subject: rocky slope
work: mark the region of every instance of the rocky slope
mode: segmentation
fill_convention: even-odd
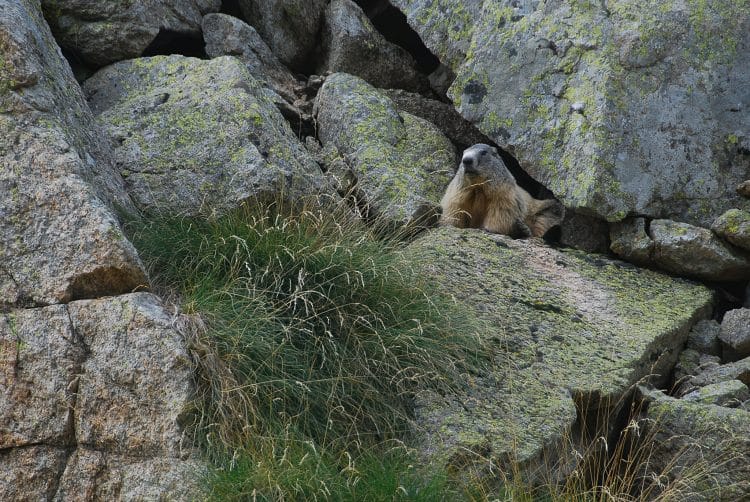
[[[0,0],[0,500],[191,500],[203,466],[184,431],[193,393],[194,365],[174,307],[146,290],[150,283],[137,252],[122,232],[119,215],[129,212],[209,215],[283,195],[290,202],[347,197],[361,216],[423,231],[407,250],[450,291],[490,325],[497,366],[458,385],[455,395],[422,395],[413,427],[425,458],[486,472],[515,460],[530,478],[567,437],[576,436],[592,416],[617,416],[639,382],[671,392],[643,388],[644,413],[662,419],[661,439],[693,434],[688,442],[657,449],[655,470],[689,481],[680,468],[698,458],[731,458],[731,468],[691,491],[706,500],[735,500],[749,495],[746,431],[750,413],[750,343],[747,284],[750,274],[750,118],[750,5],[746,0],[645,2],[378,0],[171,1],[102,3],[79,0]],[[519,183],[537,197],[558,197],[569,210],[559,240],[573,250],[468,230],[434,229],[441,196],[458,163],[457,152],[476,142],[494,142]],[[686,452],[675,469],[668,454],[676,448]]]

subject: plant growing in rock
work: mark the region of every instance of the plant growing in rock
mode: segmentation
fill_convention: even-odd
[[[213,483],[217,490],[231,492],[225,485],[248,487],[273,499],[323,496],[341,485],[347,493],[365,488],[374,471],[417,479],[403,470],[408,458],[401,449],[383,446],[407,433],[412,395],[423,389],[448,389],[459,375],[483,363],[483,347],[473,334],[477,323],[451,300],[438,293],[427,280],[415,273],[396,241],[375,237],[343,208],[286,212],[270,207],[256,210],[245,208],[215,219],[163,218],[129,224],[133,241],[149,265],[154,282],[176,293],[190,320],[182,322],[200,367],[194,429],[197,440],[217,470]],[[373,452],[394,451],[379,468],[372,463]],[[350,465],[352,458],[360,459],[366,473]]]
[[[731,486],[717,486],[717,474],[730,468],[736,460],[736,446],[717,457],[701,450],[700,443],[664,437],[660,414],[648,413],[648,403],[630,393],[627,402],[612,406],[603,406],[589,402],[578,402],[579,420],[573,431],[565,434],[556,448],[551,448],[544,461],[536,467],[521,464],[513,460],[502,466],[493,466],[494,476],[489,479],[477,472],[468,488],[472,500],[482,500],[566,502],[616,502],[696,500],[726,500],[718,494],[734,493]],[[620,408],[622,404],[622,408],[618,416],[602,411]]]

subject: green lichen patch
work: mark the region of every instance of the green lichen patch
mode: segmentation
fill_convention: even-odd
[[[739,247],[750,250],[750,212],[735,208],[729,210],[716,219],[712,225],[712,230],[720,237]]]
[[[651,374],[662,381],[669,373],[693,323],[710,313],[712,293],[702,286],[580,251],[556,251],[533,240],[519,241],[474,230],[442,228],[426,235],[409,249],[453,296],[474,307],[477,316],[489,327],[484,335],[496,347],[496,364],[491,372],[468,378],[465,394],[426,398],[419,423],[432,446],[426,446],[427,452],[454,461],[460,450],[481,451],[483,456],[498,459],[509,455],[524,463],[538,461],[545,449],[555,446],[562,436],[569,434],[577,413],[574,401],[586,401],[592,406],[601,406],[605,417],[639,380]]]
[[[93,96],[92,105],[105,129],[116,141],[118,162],[127,178],[132,194],[141,208],[150,211],[179,211],[194,214],[202,209],[224,211],[240,204],[248,198],[271,199],[284,189],[292,198],[326,192],[321,173],[259,84],[235,58],[225,57],[207,61],[179,56],[158,56],[119,63],[106,68],[87,82],[86,87]]]
[[[317,106],[321,140],[326,147],[332,147],[339,151],[349,163],[359,190],[366,198],[373,211],[384,216],[398,226],[410,223],[423,217],[427,211],[434,213],[452,174],[455,160],[455,150],[450,141],[433,124],[407,113],[399,113],[390,99],[360,78],[338,72],[329,77],[320,92]]]

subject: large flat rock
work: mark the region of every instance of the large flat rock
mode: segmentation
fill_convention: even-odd
[[[583,252],[554,250],[537,240],[516,240],[475,230],[440,228],[421,237],[409,249],[444,288],[489,325],[486,335],[496,354],[494,366],[483,374],[471,376],[455,395],[423,395],[418,409],[417,430],[422,433],[424,452],[453,463],[480,463],[511,458],[529,467],[558,446],[562,437],[571,437],[571,428],[578,417],[585,423],[588,414],[605,416],[614,412],[636,382],[650,374],[656,382],[666,379],[693,324],[711,313],[712,293],[703,286]]]

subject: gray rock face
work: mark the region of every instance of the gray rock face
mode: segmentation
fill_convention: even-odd
[[[0,499],[9,502],[21,502],[31,500],[40,500],[49,501],[54,500],[60,476],[65,466],[68,455],[66,448],[42,446],[30,446],[25,448],[14,448],[0,451]],[[83,492],[78,492],[77,497]]]
[[[750,413],[746,411],[668,397],[658,391],[641,390],[649,402],[647,416],[655,422],[654,438],[650,443],[653,448],[649,456],[649,470],[658,476],[663,475],[670,480],[679,480],[680,493],[672,494],[675,499],[684,500],[733,502],[750,498]]]
[[[420,94],[399,89],[386,89],[381,91],[393,101],[399,112],[405,112],[428,121],[436,126],[461,150],[478,143],[489,143],[489,139],[461,116],[450,104],[424,97]],[[456,159],[456,164],[460,159]]]
[[[142,266],[133,247],[123,236],[110,206],[128,209],[133,207],[121,179],[112,166],[110,146],[96,130],[95,123],[69,68],[60,53],[38,7],[38,1],[0,2],[0,44],[3,48],[0,63],[0,226],[0,304],[50,304],[101,295],[127,292],[147,282]]]
[[[69,304],[68,309],[73,329],[89,353],[82,367],[75,407],[75,431],[77,443],[101,450],[141,457],[160,456],[179,458],[181,453],[182,429],[187,405],[191,399],[192,365],[182,336],[171,327],[171,318],[157,297],[143,292],[109,299],[81,301]]]
[[[41,0],[45,15],[61,45],[78,53],[91,64],[99,66],[140,56],[162,30],[199,36],[202,16],[209,12],[218,12],[221,7],[221,0],[150,0],[146,2],[127,0],[109,0],[105,2],[94,0]]]
[[[722,322],[719,337],[724,346],[724,355],[725,359],[732,361],[744,358],[750,355],[750,309],[745,308],[741,309],[736,309],[726,312]]]
[[[721,241],[709,230],[683,223],[674,222],[669,220],[655,220],[651,222],[650,230],[654,245],[652,259],[659,267],[674,273],[706,280],[729,281],[738,281],[750,278],[750,261],[749,257]]]
[[[728,407],[737,407],[750,398],[750,390],[747,385],[738,380],[731,380],[708,385],[682,396],[683,400]]]
[[[236,57],[245,65],[252,76],[270,87],[289,102],[295,102],[294,89],[297,84],[297,80],[287,68],[279,61],[254,28],[235,17],[223,14],[208,14],[203,19],[203,32],[206,43],[206,53],[212,58],[228,55]]]
[[[119,454],[110,454],[87,448],[81,447],[72,454],[63,474],[54,500],[58,502],[77,500],[84,494],[83,500],[107,501],[112,500],[145,500],[194,501],[199,491],[199,484],[205,469],[194,461],[185,461],[177,462],[172,459],[162,458],[142,458]]]
[[[646,222],[644,218],[635,218],[624,221],[610,224],[610,249],[620,257],[632,263],[640,265],[647,265],[652,263],[653,242],[646,231]]]
[[[318,39],[318,34],[322,26],[327,0],[239,0],[239,4],[243,14],[248,23],[254,26],[277,57],[294,71],[303,72],[310,70],[312,58]]]
[[[35,309],[14,310],[0,317],[0,436],[0,481],[0,499],[5,500],[32,500],[46,493],[45,500],[71,500],[86,494],[85,500],[152,499],[189,500],[183,495],[196,488],[188,479],[194,479],[200,464],[186,459],[192,451],[182,445],[187,410],[192,398],[192,366],[183,338],[172,327],[172,318],[155,296],[143,292],[111,298],[81,301]]]
[[[424,395],[419,402],[416,427],[423,435],[422,452],[456,465],[512,457],[526,467],[540,460],[544,451],[556,452],[562,437],[569,437],[577,415],[581,422],[598,415],[600,419],[617,410],[618,402],[634,383],[646,375],[659,375],[662,382],[669,373],[693,323],[709,314],[712,294],[704,287],[615,261],[572,250],[558,251],[531,240],[517,240],[478,231],[445,227],[430,231],[411,245],[410,250],[446,290],[472,308],[478,318],[488,323],[487,338],[496,349],[496,363],[484,374],[474,375],[460,386],[458,393],[444,396]]]
[[[744,249],[750,251],[750,212],[737,209],[730,209],[714,221],[711,228],[717,235],[731,243]]]
[[[37,444],[53,444],[59,446],[69,446],[75,442],[70,433],[73,426],[75,395],[85,351],[84,346],[75,343],[75,335],[65,306],[59,305],[41,309],[19,310],[0,316],[0,351],[2,370],[0,374],[0,388],[4,389],[0,397],[0,449]]]
[[[689,382],[696,387],[702,387],[713,384],[737,379],[750,387],[750,357],[741,360],[720,365],[713,365],[709,368],[696,374]]]
[[[400,113],[390,99],[360,78],[342,72],[329,76],[318,94],[316,109],[320,139],[326,149],[335,151],[335,156],[341,157],[349,169],[339,174],[343,188],[351,188],[354,182],[361,200],[370,214],[383,217],[397,226],[413,224],[426,225],[437,221],[440,200],[453,172],[456,155],[454,147],[437,127],[424,120],[404,112]]]
[[[564,220],[561,224],[561,230],[560,243],[564,245],[572,247],[591,253],[600,253],[605,254],[610,250],[610,245],[608,237],[609,231],[607,222],[605,221],[572,211],[566,211]]]
[[[655,266],[682,276],[712,281],[740,281],[750,278],[750,255],[721,240],[711,230],[669,220],[655,220],[651,222],[647,233],[645,223],[642,217],[611,225],[611,249],[621,257],[636,264]]]
[[[293,134],[288,124],[241,62],[233,57],[222,57],[207,61],[179,56],[161,56],[117,63],[102,70],[86,82],[85,91],[93,111],[104,129],[116,142],[115,158],[130,193],[138,206],[148,212],[173,212],[190,214],[220,212],[236,207],[244,201],[274,201],[283,189],[288,200],[299,201],[308,196],[330,192],[318,167]]]
[[[706,227],[720,214],[732,207],[750,210],[750,202],[735,192],[736,185],[749,178],[750,158],[746,153],[750,137],[750,29],[750,11],[728,0],[707,3],[677,0],[597,2],[478,0],[460,3],[446,0],[393,0],[430,49],[458,74],[449,93],[462,114],[505,149],[515,154],[524,169],[554,192],[569,208],[582,210],[613,222],[633,213],[654,218],[666,218]]]
[[[459,2],[452,0],[389,0],[391,4],[399,8],[406,16],[409,23],[420,35],[426,46],[439,56],[442,63],[455,70],[464,62],[472,44],[472,32],[481,20],[484,0],[466,0]]]
[[[327,71],[353,74],[380,88],[399,88],[417,91],[428,87],[428,80],[416,70],[416,63],[407,51],[387,41],[375,28],[360,7],[351,0],[332,0],[326,9],[323,38],[324,61],[317,71],[322,74]]]
[[[700,353],[717,356],[721,356],[721,346],[719,338],[720,327],[719,323],[714,320],[705,320],[697,323],[692,329],[688,336],[687,347],[695,350]]]

